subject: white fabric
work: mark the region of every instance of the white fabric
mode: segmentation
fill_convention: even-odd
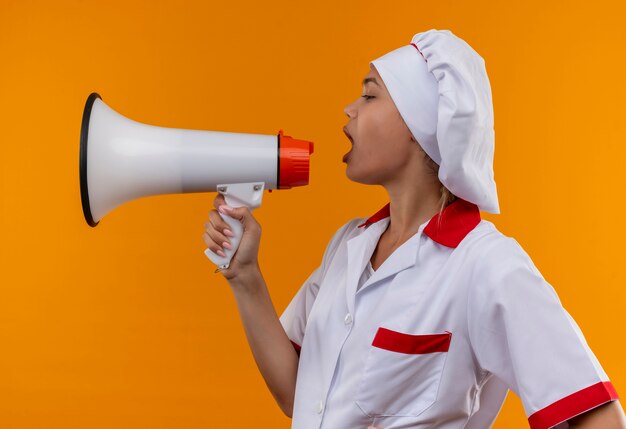
[[[371,62],[375,66],[400,114],[415,138],[428,155],[439,165],[441,164],[441,157],[437,141],[437,119],[439,98],[438,83],[435,77],[428,69],[425,60],[413,46],[409,44],[394,50]]]
[[[367,281],[374,273],[376,271],[374,271],[370,261],[368,261],[368,263],[362,274],[360,278],[357,286],[357,290],[359,290]]]
[[[439,166],[439,180],[455,195],[478,205],[481,210],[496,214],[500,212],[493,170],[494,146],[495,135],[491,89],[483,58],[468,44],[448,30],[430,30],[415,34],[410,43],[371,61],[383,80],[391,97],[408,128],[424,150]]]
[[[554,289],[541,275],[517,241],[500,233],[492,223],[483,219],[454,249],[437,243],[423,233],[425,222],[416,234],[394,251],[357,291],[357,285],[382,233],[390,222],[388,217],[363,228],[357,228],[364,218],[353,219],[341,227],[330,240],[319,267],[307,278],[279,318],[289,338],[301,347],[292,424],[293,429],[367,428],[369,424],[385,428],[485,429],[491,426],[510,388],[520,397],[528,417],[560,399],[608,379],[575,322],[561,304]],[[450,349],[444,353],[404,354],[372,346],[372,341],[379,327],[413,335],[451,333]]]

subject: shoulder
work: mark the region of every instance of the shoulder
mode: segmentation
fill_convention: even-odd
[[[500,284],[512,276],[523,274],[542,278],[542,276],[529,255],[515,238],[505,235],[492,223],[483,219],[459,246],[459,250],[464,254],[464,260],[468,261],[472,279],[481,283],[494,285]]]
[[[466,287],[469,324],[492,331],[514,328],[504,326],[505,321],[514,325],[522,322],[528,326],[537,323],[537,329],[544,329],[554,318],[563,316],[563,309],[555,288],[547,281],[536,267],[529,255],[515,239],[505,235],[493,227],[488,234],[476,240],[466,258],[469,262],[465,269],[463,278]]]

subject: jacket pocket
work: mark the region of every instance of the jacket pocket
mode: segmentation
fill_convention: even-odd
[[[439,387],[452,336],[451,332],[427,334],[410,334],[379,327],[368,351],[356,396],[356,402],[363,412],[370,416],[417,416],[436,401]]]

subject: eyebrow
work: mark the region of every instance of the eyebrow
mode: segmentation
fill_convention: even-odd
[[[362,84],[364,87],[367,83],[372,82],[378,86],[380,86],[376,80],[376,78],[372,77],[367,77],[369,78],[364,78],[362,82]]]

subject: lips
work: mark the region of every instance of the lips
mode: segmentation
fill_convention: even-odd
[[[351,152],[350,150],[349,152],[344,155],[342,161],[345,163],[347,163],[347,161]]]
[[[343,130],[345,134],[348,138],[350,141],[352,146],[354,145],[352,137],[347,130],[346,126],[345,128],[344,126]],[[347,160],[351,152],[352,148],[351,148],[349,152],[344,155],[342,161],[347,164]]]
[[[351,142],[352,144],[353,142],[353,141],[352,137],[347,130],[348,129],[344,126],[343,130],[345,134]]]

